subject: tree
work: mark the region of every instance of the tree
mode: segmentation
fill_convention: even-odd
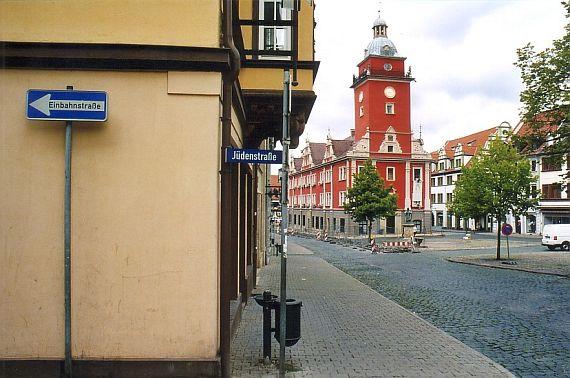
[[[374,220],[378,218],[395,215],[397,196],[393,194],[391,187],[385,187],[384,181],[378,174],[371,161],[367,161],[359,173],[354,176],[354,183],[352,187],[348,189],[347,194],[346,201],[344,205],[345,212],[351,214],[352,218],[357,222],[367,222],[368,236],[369,241],[371,241],[371,231]]]
[[[536,53],[534,46],[530,44],[517,50],[518,60],[514,64],[520,68],[524,88],[520,95],[522,106],[520,115],[523,122],[530,126],[531,132],[521,136],[515,136],[514,143],[521,149],[535,149],[546,141],[548,133],[555,143],[547,147],[545,152],[550,159],[560,161],[570,150],[570,0],[562,2],[566,15],[567,23],[565,27],[565,35],[554,41],[552,47]]]
[[[461,175],[455,186],[454,196],[449,209],[459,216],[466,217],[475,217],[491,215],[496,219],[498,224],[497,237],[496,259],[500,261],[500,245],[501,223],[506,219],[506,215],[510,213],[521,215],[526,215],[527,211],[538,204],[537,194],[530,192],[530,186],[534,181],[530,168],[530,164],[528,160],[520,155],[514,147],[497,138],[490,142],[488,149],[482,150],[470,161],[468,166],[464,167]]]

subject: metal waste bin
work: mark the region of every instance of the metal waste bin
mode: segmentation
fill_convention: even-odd
[[[291,299],[286,299],[286,330],[285,345],[288,347],[295,345],[301,337],[301,313],[302,301]],[[274,337],[278,342],[280,339],[280,301],[275,301],[274,306],[276,316]]]

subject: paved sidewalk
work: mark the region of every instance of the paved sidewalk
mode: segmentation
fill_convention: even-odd
[[[289,297],[302,300],[302,338],[297,345],[287,349],[288,377],[404,377],[479,376],[483,377],[512,376],[506,369],[366,286],[317,257],[308,250],[290,242],[288,264],[288,289]],[[278,375],[277,358],[279,354],[278,343],[272,338],[272,364],[264,365],[262,361],[262,309],[252,299],[244,310],[242,320],[232,346],[233,377],[269,377]],[[273,257],[270,265],[262,269],[257,292],[268,289],[277,294],[279,286],[279,259]]]

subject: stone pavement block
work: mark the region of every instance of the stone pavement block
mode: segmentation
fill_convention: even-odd
[[[302,300],[302,337],[298,344],[287,349],[286,360],[290,368],[287,377],[309,377],[346,376],[350,377],[399,376],[409,377],[426,376],[512,376],[507,370],[395,303],[389,300],[316,256],[309,250],[290,241],[288,264],[288,297]],[[238,377],[277,376],[279,348],[278,343],[272,338],[272,365],[262,365],[262,308],[253,301],[249,301],[243,312],[242,320],[232,344],[233,376]],[[279,258],[273,256],[270,264],[260,271],[257,291],[270,290],[277,295],[279,291]]]

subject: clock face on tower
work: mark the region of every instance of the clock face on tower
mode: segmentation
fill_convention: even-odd
[[[396,94],[396,92],[394,88],[390,86],[389,86],[384,89],[384,93],[387,98],[394,98]]]

